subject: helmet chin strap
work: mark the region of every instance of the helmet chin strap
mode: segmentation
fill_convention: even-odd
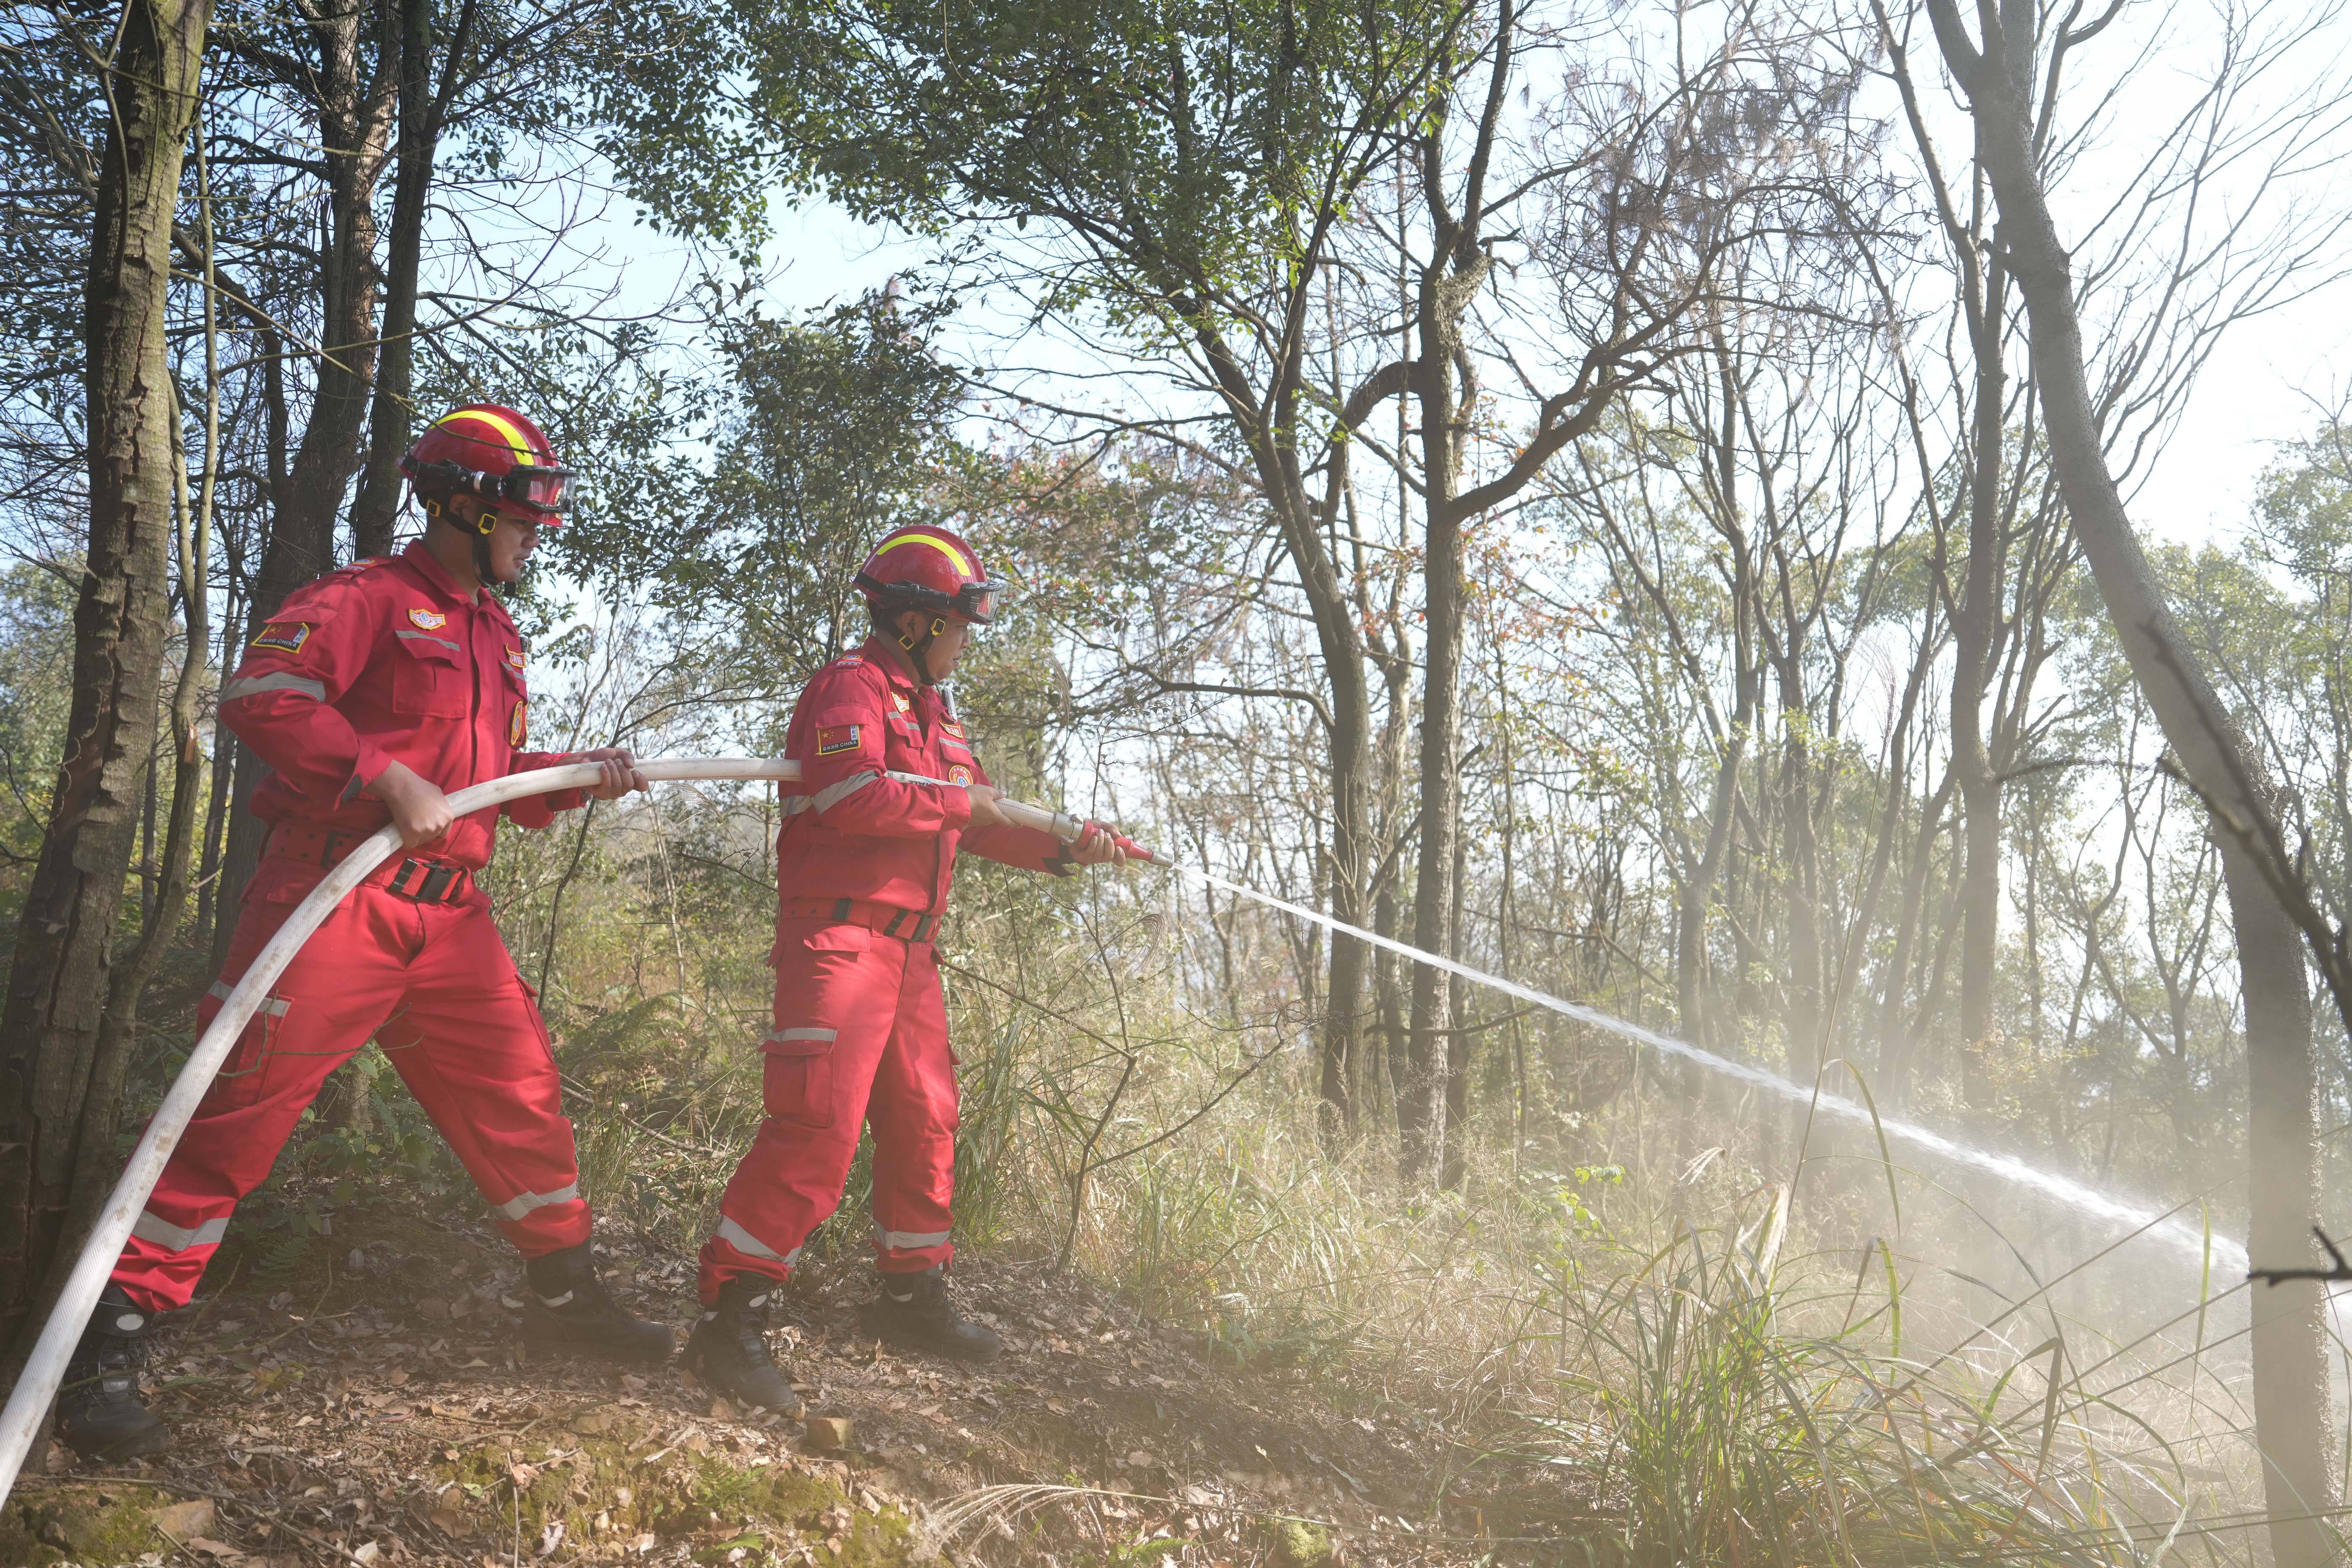
[[[486,587],[509,585],[495,575],[489,549],[490,538],[499,517],[495,510],[485,508],[472,523],[463,520],[440,498],[421,498],[428,521],[440,521],[466,534],[469,540],[472,560],[478,581]]]
[[[937,679],[929,667],[928,654],[935,640],[946,631],[948,624],[943,617],[934,616],[920,637],[911,637],[892,626],[894,639],[908,655],[913,666],[915,675],[921,685],[929,687],[937,685]]]

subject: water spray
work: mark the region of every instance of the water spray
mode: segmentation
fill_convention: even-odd
[[[146,1201],[221,1065],[285,967],[340,902],[401,845],[397,829],[387,826],[359,844],[293,910],[233,987],[162,1101],[105,1203],[0,1416],[0,1502],[11,1492],[77,1342]],[[1808,1104],[1840,1119],[1875,1125],[1887,1136],[2022,1185],[2120,1225],[2153,1230],[2191,1253],[2207,1248],[2235,1270],[2247,1266],[2244,1248],[2205,1234],[2173,1214],[2140,1209],[2059,1174],[2041,1171],[2011,1157],[1976,1149],[1910,1122],[1877,1117],[1867,1106],[1435,954],[1171,859],[1114,832],[1113,842],[1130,858],[1307,921],[1707,1068],[1790,1102]],[[601,763],[570,763],[509,775],[449,795],[452,812],[460,816],[528,795],[593,786],[604,776]],[[636,767],[650,781],[799,780],[800,764],[782,759],[682,758],[643,761]],[[1009,820],[1075,844],[1090,825],[1050,808],[1000,798],[998,807]],[[944,784],[947,781],[894,773],[905,782]]]

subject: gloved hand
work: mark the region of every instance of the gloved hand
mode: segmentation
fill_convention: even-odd
[[[1123,866],[1131,860],[1150,860],[1153,858],[1149,851],[1107,825],[1088,820],[1074,847],[1074,858],[1079,864]]]

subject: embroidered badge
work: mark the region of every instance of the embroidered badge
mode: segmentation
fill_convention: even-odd
[[[312,628],[307,622],[273,621],[266,624],[249,644],[250,647],[277,649],[291,653],[298,652],[304,644]]]
[[[953,784],[969,786],[972,782],[973,778],[971,769],[961,764],[951,765],[949,771],[949,780]]]
[[[444,613],[439,613],[421,608],[412,608],[407,613],[408,619],[415,627],[425,630],[436,630],[446,625],[447,616]]]
[[[821,757],[856,750],[859,746],[860,726],[856,724],[844,726],[818,728],[816,738],[817,755]]]
[[[528,738],[527,701],[518,701],[512,711],[509,727],[509,742],[511,746],[521,747]]]
[[[860,656],[850,655],[843,657],[835,661],[835,668],[862,668],[866,662]]]
[[[893,690],[891,694],[892,700],[898,711],[902,713],[911,713],[913,706],[911,700],[902,693]]]
[[[961,740],[965,738],[965,731],[960,721],[949,718],[943,724],[942,731],[944,734]]]
[[[518,671],[523,670],[526,665],[525,655],[520,648],[509,648],[506,652],[506,658],[509,665]]]

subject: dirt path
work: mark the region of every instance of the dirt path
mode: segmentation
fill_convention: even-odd
[[[1528,1532],[1541,1499],[1498,1500],[1417,1415],[1394,1405],[1346,1408],[1347,1395],[1276,1370],[1211,1365],[1200,1338],[1150,1322],[1086,1285],[1005,1258],[960,1263],[959,1298],[1007,1337],[1007,1355],[984,1370],[887,1352],[856,1327],[871,1279],[863,1266],[804,1268],[789,1292],[780,1342],[814,1415],[850,1418],[849,1447],[820,1453],[796,1424],[742,1418],[673,1365],[635,1371],[527,1352],[513,1258],[486,1234],[398,1226],[319,1242],[312,1268],[278,1289],[245,1283],[200,1302],[160,1330],[149,1375],[156,1406],[175,1426],[174,1450],[159,1463],[112,1469],[77,1465],[55,1445],[0,1519],[0,1567],[73,1562],[276,1568],[319,1563],[459,1563],[494,1568],[592,1562],[860,1564],[932,1559],[988,1563],[1468,1563],[1496,1552],[1503,1516]],[[623,1300],[684,1331],[691,1320],[688,1264],[625,1249],[604,1268]]]

